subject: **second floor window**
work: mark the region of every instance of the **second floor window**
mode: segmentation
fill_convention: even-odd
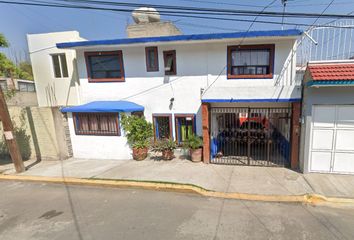
[[[89,82],[105,82],[124,81],[124,71],[123,62],[122,51],[115,51],[113,52],[87,52],[85,53],[87,68],[88,78]]]
[[[68,77],[68,71],[66,59],[66,55],[64,53],[62,54],[55,54],[51,55],[52,57],[53,66],[54,74],[55,78],[64,78]]]
[[[273,78],[274,50],[274,45],[250,45],[246,46],[228,46],[228,78]]]
[[[174,50],[170,50],[172,51],[164,51],[163,53],[164,59],[165,75],[175,75],[177,74],[176,63],[176,51]]]
[[[148,72],[157,71],[159,70],[158,55],[158,48],[156,47],[147,47],[145,48],[146,60],[146,64],[147,70]]]

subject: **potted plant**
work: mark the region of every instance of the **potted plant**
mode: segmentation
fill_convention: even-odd
[[[176,142],[171,139],[162,139],[164,140],[160,140],[155,143],[151,151],[160,152],[162,153],[162,159],[167,160],[172,160],[174,157],[174,151],[176,148]]]
[[[153,135],[152,123],[147,122],[145,118],[136,116],[128,116],[124,114],[122,116],[121,123],[123,127],[129,144],[133,150],[133,159],[138,160],[143,160],[147,157],[148,151],[150,144],[150,140]]]
[[[198,162],[202,161],[202,152],[203,142],[202,138],[198,136],[193,134],[194,135],[190,135],[184,145],[185,148],[189,149],[190,153],[191,159],[193,162]]]

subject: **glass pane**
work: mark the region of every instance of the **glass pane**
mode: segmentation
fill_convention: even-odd
[[[68,77],[68,72],[66,59],[66,55],[64,54],[60,54],[60,59],[62,71],[63,77]]]
[[[52,57],[54,72],[54,76],[57,78],[61,78],[61,73],[59,60],[59,56],[57,55],[53,55]]]
[[[156,68],[156,59],[155,50],[153,49],[149,49],[148,52],[148,62],[149,68],[153,68],[152,69]]]
[[[97,132],[99,130],[99,126],[98,122],[97,115],[91,114],[89,116],[89,127],[90,131],[95,132]]]
[[[241,60],[241,55],[240,51],[233,51],[231,52],[232,62],[232,66],[238,66],[242,65]]]
[[[28,92],[35,92],[35,85],[33,84],[28,84],[27,88]]]
[[[23,92],[27,92],[28,91],[27,88],[27,84],[23,83],[19,83],[18,85],[19,87],[19,91]]]
[[[269,64],[269,56],[270,52],[267,50],[260,50],[258,51],[257,52],[257,65],[259,65],[268,66]]]
[[[188,120],[184,117],[182,118],[177,118],[178,120],[177,119],[179,126],[179,137],[178,141],[181,142],[185,142],[188,138],[190,136],[193,134],[193,122],[192,120]]]
[[[166,57],[167,61],[165,70],[168,71],[173,71],[173,56],[171,55],[169,55]]]
[[[109,56],[105,55],[103,56],[90,56],[89,59],[91,71],[91,77],[94,78],[119,78],[122,76],[121,72],[121,68],[118,57],[117,55]]]
[[[156,117],[157,129],[158,133],[158,137],[159,139],[170,138],[170,124],[169,117]]]

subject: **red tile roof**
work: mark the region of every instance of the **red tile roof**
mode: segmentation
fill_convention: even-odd
[[[332,80],[342,80],[340,81],[347,80],[354,80],[354,63],[335,63],[331,64],[309,64],[308,69],[309,70],[313,80],[315,81]]]

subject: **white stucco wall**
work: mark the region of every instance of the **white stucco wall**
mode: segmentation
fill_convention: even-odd
[[[79,90],[77,82],[76,60],[76,54],[75,50],[60,49],[56,48],[56,43],[61,42],[76,41],[83,40],[77,31],[70,31],[66,32],[60,32],[40,34],[28,34],[27,38],[30,57],[33,69],[34,80],[36,84],[36,89],[39,106],[60,106],[75,105],[79,104]],[[51,54],[57,54],[60,53],[65,53],[68,67],[68,78],[55,78],[52,61]]]
[[[160,43],[158,46],[159,72],[147,72],[145,60],[145,46],[156,46],[155,44],[134,46],[100,47],[91,47],[77,50],[78,73],[80,81],[80,90],[82,103],[100,100],[128,100],[144,106],[145,110],[144,114],[148,121],[152,121],[152,114],[172,114],[173,135],[175,135],[175,129],[174,114],[196,114],[197,135],[202,135],[201,120],[201,89],[206,89],[213,83],[213,87],[240,88],[247,92],[255,92],[247,90],[256,88],[261,92],[264,87],[285,86],[294,86],[295,70],[295,59],[292,53],[295,41],[294,39],[279,40],[255,39],[251,41],[246,39],[243,44],[275,44],[274,79],[226,79],[227,45],[238,45],[237,41],[233,41],[213,43],[184,43],[174,44]],[[85,51],[114,51],[122,49],[125,74],[125,82],[97,83],[89,83],[87,77],[87,70],[84,55]],[[95,158],[99,155],[108,158],[114,158],[119,159],[126,156],[130,151],[129,147],[125,145],[126,141],[121,138],[107,137],[91,136],[76,136],[71,126],[71,135],[75,157]],[[164,76],[163,50],[176,50],[177,76]],[[283,93],[282,98],[294,98],[292,91]],[[172,108],[170,106],[170,98],[175,98]],[[103,146],[103,151],[99,153],[98,146]],[[262,98],[254,95],[253,99]]]
[[[68,119],[69,127],[71,138],[73,150],[73,156],[76,158],[99,159],[118,159],[116,160],[125,159],[131,159],[132,157],[130,148],[128,144],[127,145],[127,140],[124,136],[124,131],[121,127],[121,136],[98,136],[80,135],[76,135],[73,122],[73,118],[71,113],[68,113]]]

